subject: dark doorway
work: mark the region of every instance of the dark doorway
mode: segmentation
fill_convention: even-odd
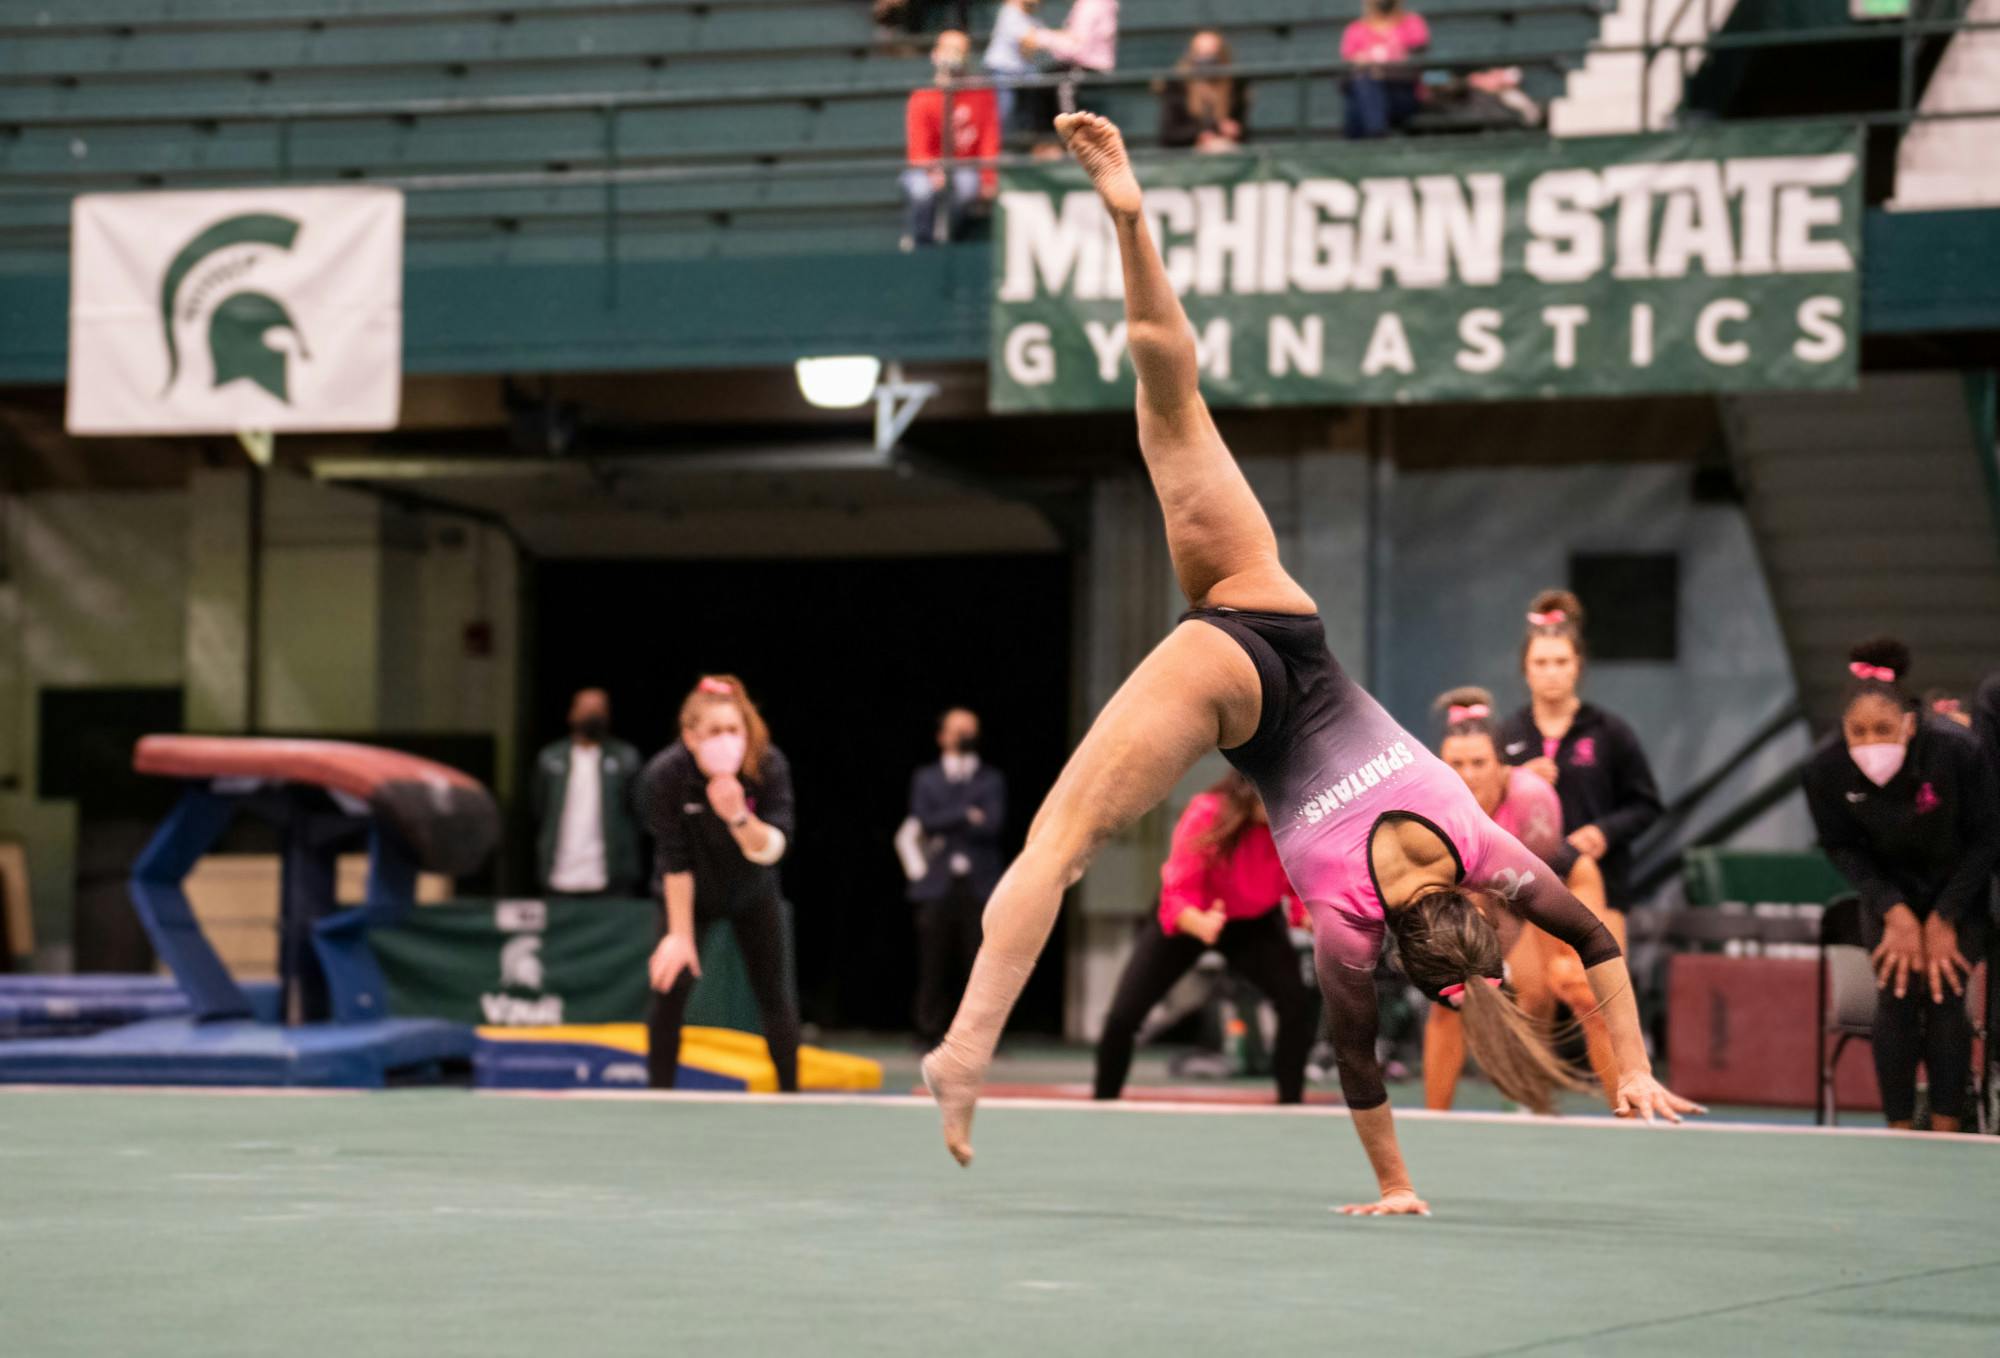
[[[913,921],[891,840],[906,811],[909,778],[917,765],[935,759],[934,720],[947,705],[968,704],[983,715],[985,758],[1010,778],[1007,849],[1010,856],[1069,749],[1071,562],[1063,555],[729,562],[542,562],[536,569],[531,745],[559,737],[570,693],[589,684],[610,690],[616,730],[650,756],[675,738],[678,704],[700,672],[721,670],[741,676],[794,768],[800,830],[784,869],[786,893],[796,909],[801,997],[806,1020],[823,1026],[907,1030],[915,984]],[[1014,1030],[1061,1031],[1063,931],[1059,929],[1015,1015]]]

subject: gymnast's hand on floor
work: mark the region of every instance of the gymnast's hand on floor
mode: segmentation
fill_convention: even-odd
[[[1358,1216],[1431,1215],[1428,1203],[1416,1196],[1414,1189],[1398,1189],[1385,1192],[1379,1200],[1373,1203],[1343,1205],[1338,1210],[1342,1215]]]
[[[1651,1124],[1659,1118],[1678,1125],[1682,1120],[1682,1114],[1704,1114],[1708,1109],[1667,1090],[1650,1072],[1636,1071],[1622,1077],[1619,1083],[1614,1112],[1620,1118],[1639,1118]]]

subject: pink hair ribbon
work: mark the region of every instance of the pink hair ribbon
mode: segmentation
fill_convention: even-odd
[[[699,681],[697,688],[699,692],[723,696],[734,696],[735,690],[733,686],[725,681],[710,677],[705,677]]]
[[[1455,725],[1463,722],[1487,719],[1491,714],[1490,706],[1480,703],[1467,705],[1451,704],[1447,710],[1448,724]]]
[[[1954,697],[1936,699],[1931,705],[1934,713],[1944,716],[1952,716],[1963,712],[1963,706],[1960,700]]]
[[[1465,983],[1458,983],[1442,988],[1438,993],[1439,1000],[1455,1008],[1461,1007],[1461,1002],[1465,989]],[[1481,977],[1489,986],[1498,987],[1503,983],[1499,978],[1489,977]]]
[[[1878,681],[1884,683],[1894,683],[1897,677],[1896,672],[1889,667],[1872,665],[1865,662],[1855,661],[1848,666],[1850,672],[1858,679],[1865,681]]]
[[[1531,611],[1527,613],[1527,619],[1531,625],[1540,626],[1559,626],[1567,621],[1567,615],[1565,611],[1560,609],[1553,609],[1543,612]]]

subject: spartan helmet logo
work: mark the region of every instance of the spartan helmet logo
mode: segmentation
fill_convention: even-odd
[[[503,947],[500,955],[501,987],[541,991],[544,979],[544,965],[540,953],[543,939],[538,935],[524,934],[512,938]]]
[[[208,339],[213,366],[213,385],[218,388],[237,379],[247,379],[288,405],[288,352],[267,342],[273,331],[289,332],[301,358],[309,358],[303,339],[284,305],[265,293],[251,288],[226,292],[256,272],[258,254],[233,247],[264,245],[290,251],[301,228],[296,218],[256,212],[227,218],[204,229],[178,253],[162,279],[160,310],[169,367],[163,394],[172,389],[180,374],[181,360],[175,322],[197,320],[212,297],[225,293],[209,312]]]

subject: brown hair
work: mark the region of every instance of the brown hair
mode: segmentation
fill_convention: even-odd
[[[1219,859],[1232,851],[1251,822],[1260,797],[1251,781],[1239,772],[1232,770],[1205,791],[1219,799],[1220,805],[1216,818],[1197,841],[1201,848]]]
[[[1230,76],[1197,77],[1191,56],[1184,55],[1175,68],[1183,83],[1185,106],[1189,114],[1200,123],[1217,124],[1232,116],[1236,81]],[[1225,35],[1215,30],[1201,30],[1215,33],[1219,43],[1218,63],[1225,66],[1233,64],[1233,51]]]
[[[1463,986],[1458,998],[1468,1049],[1490,1080],[1505,1096],[1538,1114],[1552,1114],[1558,1090],[1585,1088],[1552,1051],[1545,1032],[1496,986],[1487,982],[1503,976],[1503,956],[1498,933],[1479,908],[1480,893],[1462,888],[1449,888],[1428,893],[1388,912],[1388,923],[1397,943],[1402,966],[1410,981],[1435,1000],[1448,986]]]
[[[1493,697],[1489,691],[1477,686],[1461,686],[1442,693],[1434,700],[1433,711],[1443,717],[1445,723],[1442,739],[1482,734],[1493,742],[1497,753],[1498,747]],[[1451,715],[1454,709],[1461,709],[1461,713],[1455,721]],[[1486,708],[1485,714],[1475,714],[1476,708]],[[1475,712],[1466,712],[1462,710],[1474,708]]]
[[[720,703],[733,704],[742,716],[746,734],[745,774],[754,780],[761,777],[764,760],[770,748],[770,737],[767,725],[738,677],[730,674],[707,674],[702,676],[683,701],[679,716],[679,727],[684,733],[693,726],[707,707]]]
[[[1580,601],[1571,591],[1552,589],[1542,591],[1535,596],[1528,608],[1527,626],[1521,649],[1521,663],[1525,667],[1529,646],[1536,638],[1559,637],[1570,641],[1580,664],[1586,657],[1587,653],[1583,638],[1585,611]]]

